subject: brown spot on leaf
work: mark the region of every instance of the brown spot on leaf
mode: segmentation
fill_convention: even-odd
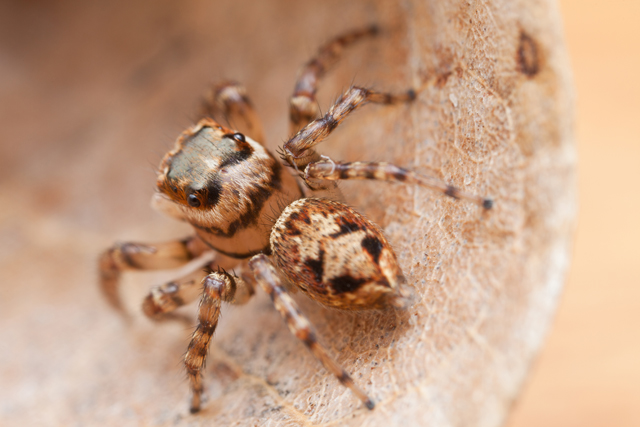
[[[437,76],[435,84],[437,87],[441,88],[445,86],[449,78],[452,74],[452,70],[451,72],[450,70],[443,73],[439,73]]]
[[[518,70],[529,77],[533,77],[539,72],[540,66],[539,50],[537,44],[528,34],[521,30],[517,54],[517,62]]]

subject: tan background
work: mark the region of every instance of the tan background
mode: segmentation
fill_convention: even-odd
[[[577,133],[579,164],[579,189],[580,211],[574,261],[555,324],[508,426],[512,427],[539,426],[640,426],[640,251],[637,243],[640,238],[640,127],[640,25],[640,1],[601,2],[590,0],[565,0],[560,2],[564,20],[566,37],[573,67],[577,96]]]
[[[17,388],[2,392],[1,412],[15,421],[34,406],[29,396],[47,396],[50,405],[79,405],[65,400],[65,393],[74,395],[74,382],[90,362],[98,371],[98,378],[106,379],[113,373],[100,371],[101,359],[82,360],[83,349],[49,341],[49,328],[59,333],[66,328],[90,336],[113,327],[118,320],[109,316],[102,305],[95,310],[101,321],[84,317],[88,313],[72,314],[61,323],[55,316],[61,311],[73,312],[73,304],[96,300],[92,264],[84,262],[112,238],[132,239],[153,234],[160,238],[180,234],[180,230],[165,230],[166,221],[147,209],[151,189],[119,181],[117,170],[103,170],[102,160],[123,156],[148,160],[122,163],[136,166],[139,179],[152,185],[152,170],[161,153],[135,144],[136,138],[147,138],[160,110],[171,131],[155,132],[154,138],[167,144],[191,119],[184,113],[191,110],[207,76],[207,55],[181,57],[182,48],[204,49],[230,61],[227,70],[242,81],[254,81],[258,73],[266,88],[250,88],[257,105],[268,105],[271,98],[283,99],[284,88],[269,85],[280,78],[268,73],[275,68],[268,49],[255,61],[265,68],[247,71],[243,66],[242,47],[229,38],[223,42],[185,39],[169,25],[174,22],[167,13],[149,18],[142,9],[120,18],[117,6],[88,6],[83,9],[85,21],[67,20],[74,7],[34,1],[4,3],[0,12],[0,112],[4,129],[0,146],[0,233],[3,276],[14,280],[0,285],[0,297],[3,301],[0,325],[6,338],[0,345],[0,377],[8,381],[27,378]],[[640,31],[636,22],[640,11],[638,2],[601,3],[599,1],[561,1],[578,96],[577,136],[580,161],[580,194],[581,212],[572,273],[550,338],[508,425],[584,425],[640,425],[640,338],[637,326],[640,319],[640,264],[634,242],[639,241],[640,173],[636,165],[640,153],[637,120],[640,115]],[[40,346],[58,347],[57,359],[67,359],[65,391],[37,389],[57,374],[23,359],[21,371],[5,369],[14,354],[32,355],[35,362]],[[168,353],[180,353],[183,343],[159,342],[146,354],[131,354],[131,365]],[[89,284],[71,299],[60,282],[52,288],[46,277],[66,278],[85,277]],[[136,24],[165,27],[171,44],[136,36]],[[280,112],[261,111],[270,135],[283,135],[284,127]],[[91,190],[109,178],[110,190],[100,195],[104,204],[78,205],[67,201],[95,197]],[[268,31],[261,22],[224,22],[226,31]],[[200,80],[181,81],[175,64],[203,71]],[[14,319],[30,319],[27,325],[40,342],[22,342],[17,335],[23,326]],[[90,181],[80,189],[71,184],[75,175],[88,167],[95,169]],[[99,36],[114,21],[123,25],[120,37],[102,40]],[[47,164],[69,164],[55,180],[48,179]],[[92,50],[75,51],[79,33],[94,41]],[[114,145],[97,149],[87,141],[120,140]],[[105,206],[119,205],[120,217],[104,216]],[[291,81],[299,63],[277,64],[291,72]],[[182,388],[182,378],[171,378],[167,387]],[[49,420],[31,412],[30,420],[46,424]],[[135,129],[126,135],[113,135],[115,128]],[[126,418],[127,410],[115,405],[112,412]],[[33,303],[47,301],[58,307],[56,311]],[[94,404],[110,404],[108,398],[96,395]],[[381,83],[367,74],[357,76],[359,80]],[[49,28],[61,28],[53,38],[45,37]],[[74,406],[75,413],[84,414],[91,408]],[[268,9],[254,15],[268,21]],[[147,372],[150,378],[162,375],[162,370]],[[291,54],[304,57],[315,45],[304,51]],[[123,335],[122,348],[132,338]],[[319,21],[337,18],[322,14]],[[7,343],[21,343],[22,348],[10,347]],[[104,359],[114,349],[104,348]],[[173,417],[173,408],[168,408],[166,417]],[[162,391],[149,390],[149,398]],[[172,78],[175,84],[160,84]],[[140,58],[140,51],[151,52]]]

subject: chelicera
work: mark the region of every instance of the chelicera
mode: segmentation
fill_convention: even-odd
[[[181,266],[211,250],[215,257],[185,277],[153,288],[143,302],[143,313],[154,319],[167,317],[177,308],[199,298],[198,322],[184,358],[192,393],[190,411],[197,412],[202,407],[203,371],[212,336],[217,326],[222,302],[242,304],[252,296],[257,283],[268,293],[294,335],[310,349],[314,356],[371,410],[375,403],[331,357],[319,342],[312,326],[289,295],[288,289],[296,288],[327,307],[349,310],[364,310],[408,307],[412,293],[400,268],[395,253],[379,228],[353,209],[340,202],[341,194],[336,181],[352,179],[392,181],[429,187],[447,196],[464,199],[486,209],[491,209],[492,200],[470,194],[440,181],[388,163],[374,162],[336,162],[318,153],[314,148],[332,133],[350,113],[367,103],[390,104],[412,101],[417,94],[412,90],[399,95],[380,93],[360,87],[350,87],[322,117],[315,98],[318,81],[339,57],[344,47],[359,39],[377,33],[375,26],[331,39],[303,68],[290,101],[291,137],[280,149],[284,165],[261,144],[264,140],[261,125],[242,87],[234,82],[216,86],[204,106],[204,118],[182,134],[160,165],[153,207],[194,226],[194,234],[183,240],[150,245],[133,243],[116,244],[100,257],[101,288],[113,307],[122,310],[118,289],[120,273],[127,270],[169,269]],[[234,129],[227,128],[210,118],[216,113],[224,116]],[[233,269],[241,274],[228,273]]]

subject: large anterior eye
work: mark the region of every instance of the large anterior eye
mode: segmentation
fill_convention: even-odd
[[[192,207],[200,207],[201,203],[197,196],[194,194],[190,194],[187,198],[187,200],[188,204]]]

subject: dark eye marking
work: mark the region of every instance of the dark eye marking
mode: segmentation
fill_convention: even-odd
[[[207,184],[204,188],[198,189],[186,189],[187,194],[186,201],[189,206],[196,208],[204,208],[209,209],[215,207],[218,203],[220,199],[222,190],[222,186],[216,177],[207,182]]]
[[[193,207],[200,207],[201,203],[197,196],[194,194],[189,194],[188,198],[187,196],[187,201],[190,206]]]
[[[222,159],[222,161],[219,167],[221,169],[226,166],[233,165],[240,163],[248,159],[252,154],[254,150],[251,146],[246,140],[245,136],[240,133],[236,133],[232,134],[225,134],[222,138],[228,138],[234,140],[237,144],[236,149],[226,154]]]
[[[222,188],[221,184],[216,180],[212,180],[207,184],[206,191],[206,203],[207,207],[211,208],[215,206],[219,201]]]

